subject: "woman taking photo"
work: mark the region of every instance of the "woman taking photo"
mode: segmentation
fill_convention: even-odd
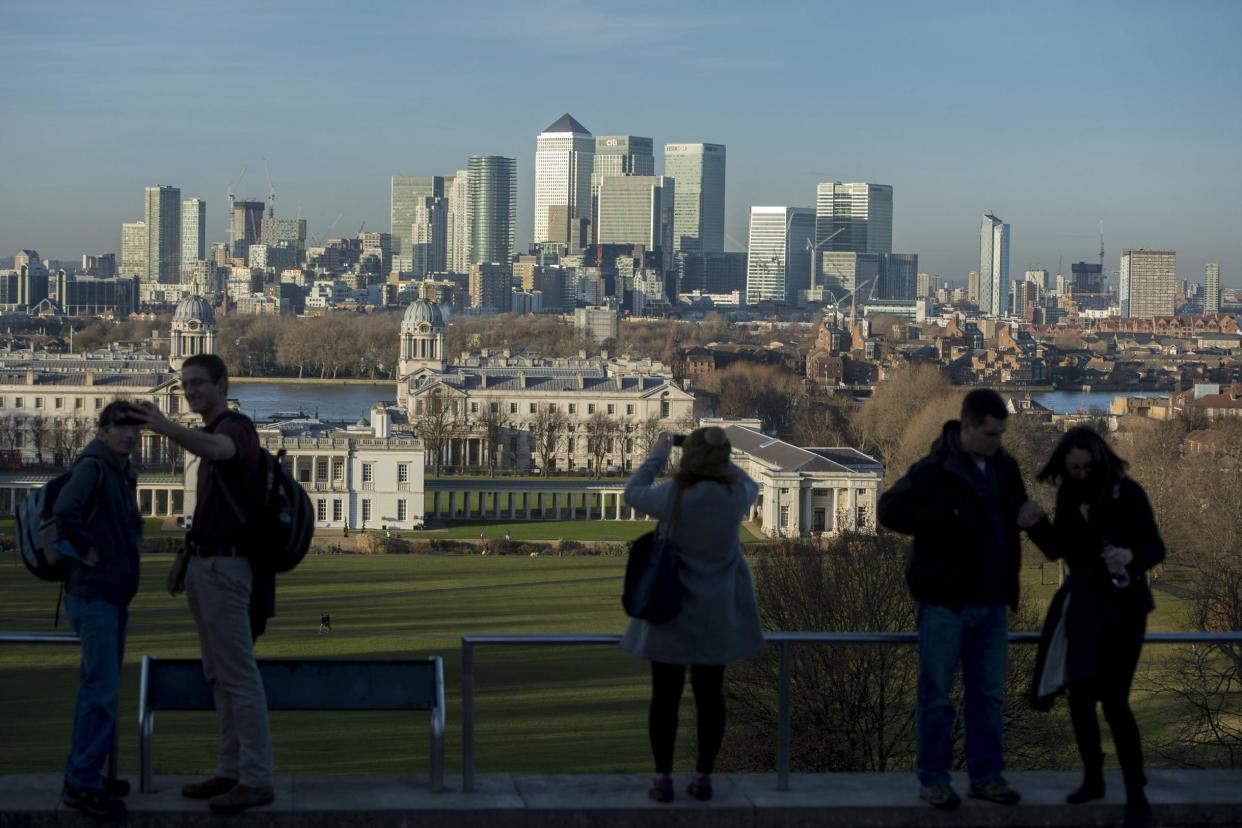
[[[1058,485],[1054,523],[1043,522],[1029,534],[1050,560],[1065,559],[1070,573],[1053,602],[1045,628],[1034,693],[1038,706],[1049,706],[1060,685],[1067,686],[1072,723],[1084,768],[1083,784],[1065,798],[1073,805],[1104,797],[1103,757],[1096,705],[1100,704],[1111,729],[1126,788],[1126,826],[1149,826],[1152,814],[1144,792],[1145,782],[1140,732],[1127,700],[1146,631],[1147,616],[1155,607],[1145,573],[1165,558],[1165,549],[1147,497],[1141,486],[1126,475],[1126,465],[1095,430],[1084,426],[1067,431],[1038,477],[1039,481]],[[1064,631],[1064,651],[1052,643],[1058,627]]]
[[[674,441],[671,435],[663,432],[626,485],[624,501],[636,510],[660,519],[662,532],[672,522],[672,538],[680,550],[680,578],[684,591],[681,613],[660,624],[632,618],[620,646],[652,664],[652,691],[648,727],[657,774],[648,795],[658,802],[671,802],[675,796],[671,776],[681,695],[688,665],[696,709],[698,741],[697,772],[686,791],[697,800],[711,799],[711,775],[725,728],[724,670],[727,663],[759,653],[765,646],[749,567],[743,556],[739,536],[740,525],[757,499],[757,484],[730,460],[731,447],[723,428],[698,428],[685,438],[679,469],[673,480],[655,485],[654,480],[664,467]]]

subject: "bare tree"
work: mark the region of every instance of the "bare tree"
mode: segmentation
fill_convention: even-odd
[[[452,439],[459,434],[459,426],[454,409],[455,401],[447,388],[442,385],[438,385],[416,400],[414,427],[423,442],[427,457],[430,461],[434,475],[439,475],[443,462],[445,451]]]
[[[641,456],[645,456],[660,434],[665,428],[661,419],[655,414],[638,423],[635,433],[635,453]]]
[[[34,451],[37,463],[42,463],[44,449],[48,442],[50,435],[50,431],[47,420],[42,416],[36,415],[27,419],[27,428]]]
[[[602,472],[605,457],[612,451],[614,441],[621,433],[620,424],[613,418],[600,410],[588,418],[585,429],[587,437],[587,449],[592,458],[595,475],[599,476]]]
[[[557,453],[566,435],[568,424],[567,415],[552,403],[544,403],[532,418],[529,429],[531,437],[532,449],[539,458],[543,475],[548,475]]]
[[[512,426],[512,422],[509,415],[501,409],[502,404],[493,402],[476,418],[476,427],[483,431],[486,444],[487,463],[490,469],[495,470],[503,455],[507,435]]]

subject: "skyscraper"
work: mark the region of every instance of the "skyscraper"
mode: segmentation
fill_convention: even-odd
[[[415,220],[415,211],[429,197],[445,197],[445,178],[441,176],[392,176],[390,194],[390,234],[393,240],[393,253],[398,256],[405,257],[411,256],[412,232],[411,228]]]
[[[598,226],[598,197],[602,179],[611,176],[651,176],[655,174],[652,138],[623,136],[597,136],[595,140],[595,150],[591,183],[592,209],[591,216],[593,228]]]
[[[724,248],[725,188],[726,174],[726,149],[724,145],[705,143],[673,143],[664,146],[664,174],[676,182],[676,200],[674,214],[674,244],[677,252],[722,252]]]
[[[182,203],[181,252],[181,275],[192,272],[195,264],[206,259],[206,201],[196,198],[191,198]]]
[[[468,159],[468,189],[470,249],[469,263],[486,262],[502,263],[508,269],[516,248],[516,206],[517,192],[516,159],[492,155],[475,155]],[[589,200],[589,174],[585,194]]]
[[[262,241],[262,228],[265,206],[264,201],[248,201],[234,200],[231,205],[230,226],[230,247],[234,258],[248,259],[249,247]]]
[[[412,271],[419,276],[435,272],[442,272],[446,269],[447,253],[447,204],[445,198],[427,197],[415,208],[411,242]]]
[[[817,185],[815,241],[820,250],[880,254],[892,253],[893,191],[892,186],[864,183],[825,182]]]
[[[673,221],[675,198],[675,181],[667,176],[631,175],[627,176],[608,176],[603,178],[598,193],[598,212],[597,243],[602,244],[641,245],[649,251],[661,250],[661,268],[666,272],[672,269],[673,257]]]
[[[152,283],[178,283],[180,276],[181,252],[181,194],[178,188],[164,185],[145,188],[144,218],[148,235],[147,269],[143,280]]]
[[[595,143],[591,133],[567,113],[538,135],[535,165],[535,201],[533,223],[535,244],[549,242],[549,207],[566,206],[568,220],[579,218],[591,220],[591,178],[594,168]]]
[[[1149,318],[1172,315],[1176,310],[1176,297],[1178,292],[1176,258],[1175,250],[1122,250],[1121,258],[1120,287],[1121,315],[1128,318]]]
[[[147,254],[148,238],[146,225],[143,221],[122,224],[121,253],[119,276],[138,276],[145,279],[147,271]]]
[[[1205,314],[1214,314],[1220,311],[1221,294],[1218,263],[1206,263],[1205,268],[1204,293],[1203,306]]]
[[[469,177],[469,170],[458,170],[453,176],[445,178],[445,190],[447,198],[446,233],[446,270],[456,273],[466,273],[469,265],[470,244]]]
[[[810,259],[806,242],[814,236],[815,214],[813,208],[752,206],[750,213],[746,291],[746,304],[755,304],[764,300],[792,304],[798,300],[798,291],[810,289]]]
[[[1009,261],[1010,226],[989,212],[983,216],[980,238],[980,258],[978,306],[982,316],[997,318],[1006,314],[1010,294]]]

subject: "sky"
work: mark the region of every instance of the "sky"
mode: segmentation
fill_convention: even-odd
[[[268,193],[265,160],[275,187],[277,215],[306,217],[311,234],[351,235],[360,228],[388,230],[389,176],[451,174],[472,154],[502,154],[519,161],[519,250],[531,240],[535,138],[566,111],[594,133],[654,137],[659,173],[664,142],[708,141],[727,145],[726,231],[729,249],[744,249],[750,205],[812,206],[818,181],[869,181],[894,187],[894,251],[919,253],[921,270],[959,281],[977,265],[980,217],[990,210],[1012,225],[1011,273],[1097,258],[1102,221],[1107,269],[1116,270],[1122,248],[1174,248],[1181,278],[1202,282],[1204,262],[1220,262],[1222,283],[1242,287],[1242,49],[1242,4],[1233,0],[1046,2],[646,2],[352,2],[79,2],[0,0],[0,257],[29,247],[52,259],[119,251],[121,223],[141,219],[143,187],[168,183],[208,202],[208,241],[225,240],[226,191],[262,199]]]

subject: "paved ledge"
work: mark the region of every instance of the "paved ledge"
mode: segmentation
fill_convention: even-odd
[[[705,803],[693,801],[681,791],[689,774],[677,775],[679,800],[664,806],[646,799],[647,775],[492,775],[480,777],[477,793],[460,794],[460,778],[447,780],[451,790],[438,794],[428,792],[424,778],[392,776],[280,776],[276,781],[277,798],[273,806],[248,812],[238,820],[246,824],[304,828],[351,826],[358,828],[589,828],[661,828],[665,826],[710,826],[714,828],[771,828],[929,826],[1115,826],[1121,822],[1122,786],[1118,774],[1108,775],[1109,797],[1101,803],[1067,807],[1062,797],[1080,781],[1078,773],[1012,773],[1009,780],[1023,795],[1023,804],[1010,808],[966,800],[959,811],[941,814],[917,799],[915,782],[910,774],[793,775],[790,792],[776,792],[774,775],[717,775],[715,800]],[[1153,771],[1148,791],[1160,826],[1242,826],[1242,771]],[[0,828],[93,825],[91,821],[59,805],[59,774],[27,774],[0,777]],[[179,797],[180,785],[192,777],[157,776],[155,793],[128,796],[131,826],[219,826],[232,823],[210,813],[204,804]]]

